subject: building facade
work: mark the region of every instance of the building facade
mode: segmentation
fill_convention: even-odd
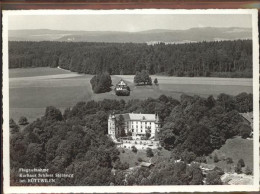
[[[141,139],[146,136],[146,133],[150,133],[150,139],[153,139],[159,131],[160,129],[160,123],[158,114],[151,114],[131,113],[127,113],[125,114],[121,114],[124,119],[124,130],[125,134],[132,134],[132,138],[135,139]],[[117,126],[117,124],[120,114],[110,114],[108,120],[108,135],[114,138],[120,137],[122,132],[121,132]]]
[[[115,91],[116,95],[121,96],[129,96],[130,94],[130,89],[129,87],[124,80],[121,79],[115,87]]]

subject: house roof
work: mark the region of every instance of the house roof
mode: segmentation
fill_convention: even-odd
[[[121,79],[117,84],[117,86],[127,86],[126,82],[125,81]]]
[[[245,118],[251,125],[253,122],[253,113],[251,112],[247,112],[249,113],[240,113],[241,117],[242,115],[244,119]]]
[[[155,114],[144,114],[138,113],[140,114],[136,113],[127,113],[125,114],[121,114],[124,118],[125,121],[130,120],[146,121],[155,121],[156,119]],[[117,113],[116,118],[118,118],[120,114],[118,114]]]
[[[147,167],[149,167],[153,165],[152,163],[146,162],[141,162],[140,166]]]

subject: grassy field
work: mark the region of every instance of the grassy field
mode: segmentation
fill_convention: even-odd
[[[245,163],[245,165],[251,167],[249,168],[253,170],[253,140],[245,139],[240,138],[242,137],[236,137],[232,139],[228,139],[224,145],[218,150],[216,150],[210,155],[214,156],[216,154],[220,160],[219,162],[215,163],[215,165],[223,169],[224,171],[229,172],[233,170],[234,165],[236,165],[239,159],[243,159]],[[233,164],[229,164],[229,166],[224,159],[229,157],[233,159]],[[213,164],[213,157],[211,160],[208,156],[207,161],[209,164]]]
[[[232,95],[236,95],[242,92],[252,93],[252,83],[253,85],[252,79],[246,78],[220,78],[198,77],[179,77],[157,76],[151,76],[152,80],[156,78],[158,79],[159,85],[148,88],[149,95],[153,96],[153,95],[157,96],[157,94],[164,94],[178,98],[182,94],[184,93],[192,95],[208,96],[211,95],[215,96],[215,97],[221,93],[224,93]],[[135,88],[133,81],[135,76],[131,75],[117,75],[117,77],[121,78],[129,82],[135,90],[134,93],[138,94],[138,93],[143,91],[143,88],[140,86]]]
[[[38,67],[36,68],[18,68],[9,70],[9,76],[10,78],[21,77],[31,77],[36,76],[53,75],[71,73],[68,71],[63,71],[57,68],[42,67]]]
[[[130,85],[131,91],[130,96],[116,96],[113,90],[114,86],[110,92],[99,94],[94,94],[91,89],[90,80],[93,75],[87,75],[79,74],[56,68],[49,68],[44,68],[9,69],[9,93],[10,117],[17,121],[20,116],[27,116],[30,122],[42,116],[46,107],[52,105],[63,110],[67,107],[71,107],[80,101],[111,99],[122,99],[126,100],[133,99],[145,99],[149,97],[156,98],[163,94],[179,99],[180,95],[184,93],[192,95],[197,94],[205,97],[211,94],[215,96],[222,92],[234,95],[243,92],[252,92],[252,79],[241,79],[219,78],[183,78],[175,77],[157,76],[159,82],[159,86],[136,86],[133,82],[133,75],[116,75],[112,76],[112,82],[115,86],[122,78]],[[153,80],[155,76],[151,76]]]
[[[146,155],[146,150],[138,150],[137,153],[135,153],[132,151],[128,149],[124,149],[124,153],[122,148],[119,148],[120,153],[119,157],[121,162],[125,162],[129,163],[129,166],[132,167],[139,165],[141,163],[137,160],[140,158],[145,162],[152,162],[152,163],[156,162],[156,161],[158,157],[162,157],[169,158],[171,154],[171,152],[164,149],[160,150],[153,150],[154,156],[155,157],[149,158]]]

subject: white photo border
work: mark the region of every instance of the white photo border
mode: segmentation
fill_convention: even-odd
[[[130,10],[124,9],[126,10],[21,10],[3,11],[2,23],[3,25],[2,39],[3,39],[2,45],[3,51],[2,50],[3,58],[3,86],[2,90],[3,94],[3,175],[4,193],[78,193],[82,192],[87,193],[91,193],[95,192],[100,193],[115,193],[119,192],[136,193],[165,192],[193,192],[198,191],[202,192],[225,191],[259,191],[259,55],[258,32],[258,9],[208,9],[202,10],[198,9],[190,10],[180,9],[176,10],[170,9],[138,9]],[[15,15],[62,15],[97,15],[101,14],[105,15],[114,14],[250,14],[252,17],[252,30],[253,52],[253,101],[254,109],[253,113],[254,121],[253,125],[254,135],[254,156],[254,178],[253,185],[218,185],[214,186],[210,185],[196,186],[191,185],[173,186],[10,186],[10,182],[9,133],[9,82],[8,59],[8,16]]]

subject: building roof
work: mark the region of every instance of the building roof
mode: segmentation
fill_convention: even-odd
[[[155,114],[149,114],[133,113],[128,113],[124,114],[121,114],[124,118],[125,121],[130,120],[146,121],[155,121],[156,119],[156,118]],[[114,115],[118,118],[120,114],[116,114],[118,115]]]
[[[117,84],[117,86],[127,86],[126,82],[125,81],[121,79]]]
[[[146,162],[141,162],[140,166],[147,167],[149,167],[153,165],[152,163]]]
[[[245,118],[251,125],[253,122],[253,113],[251,112],[247,112],[249,113],[240,113],[241,117],[242,115],[244,119]]]

